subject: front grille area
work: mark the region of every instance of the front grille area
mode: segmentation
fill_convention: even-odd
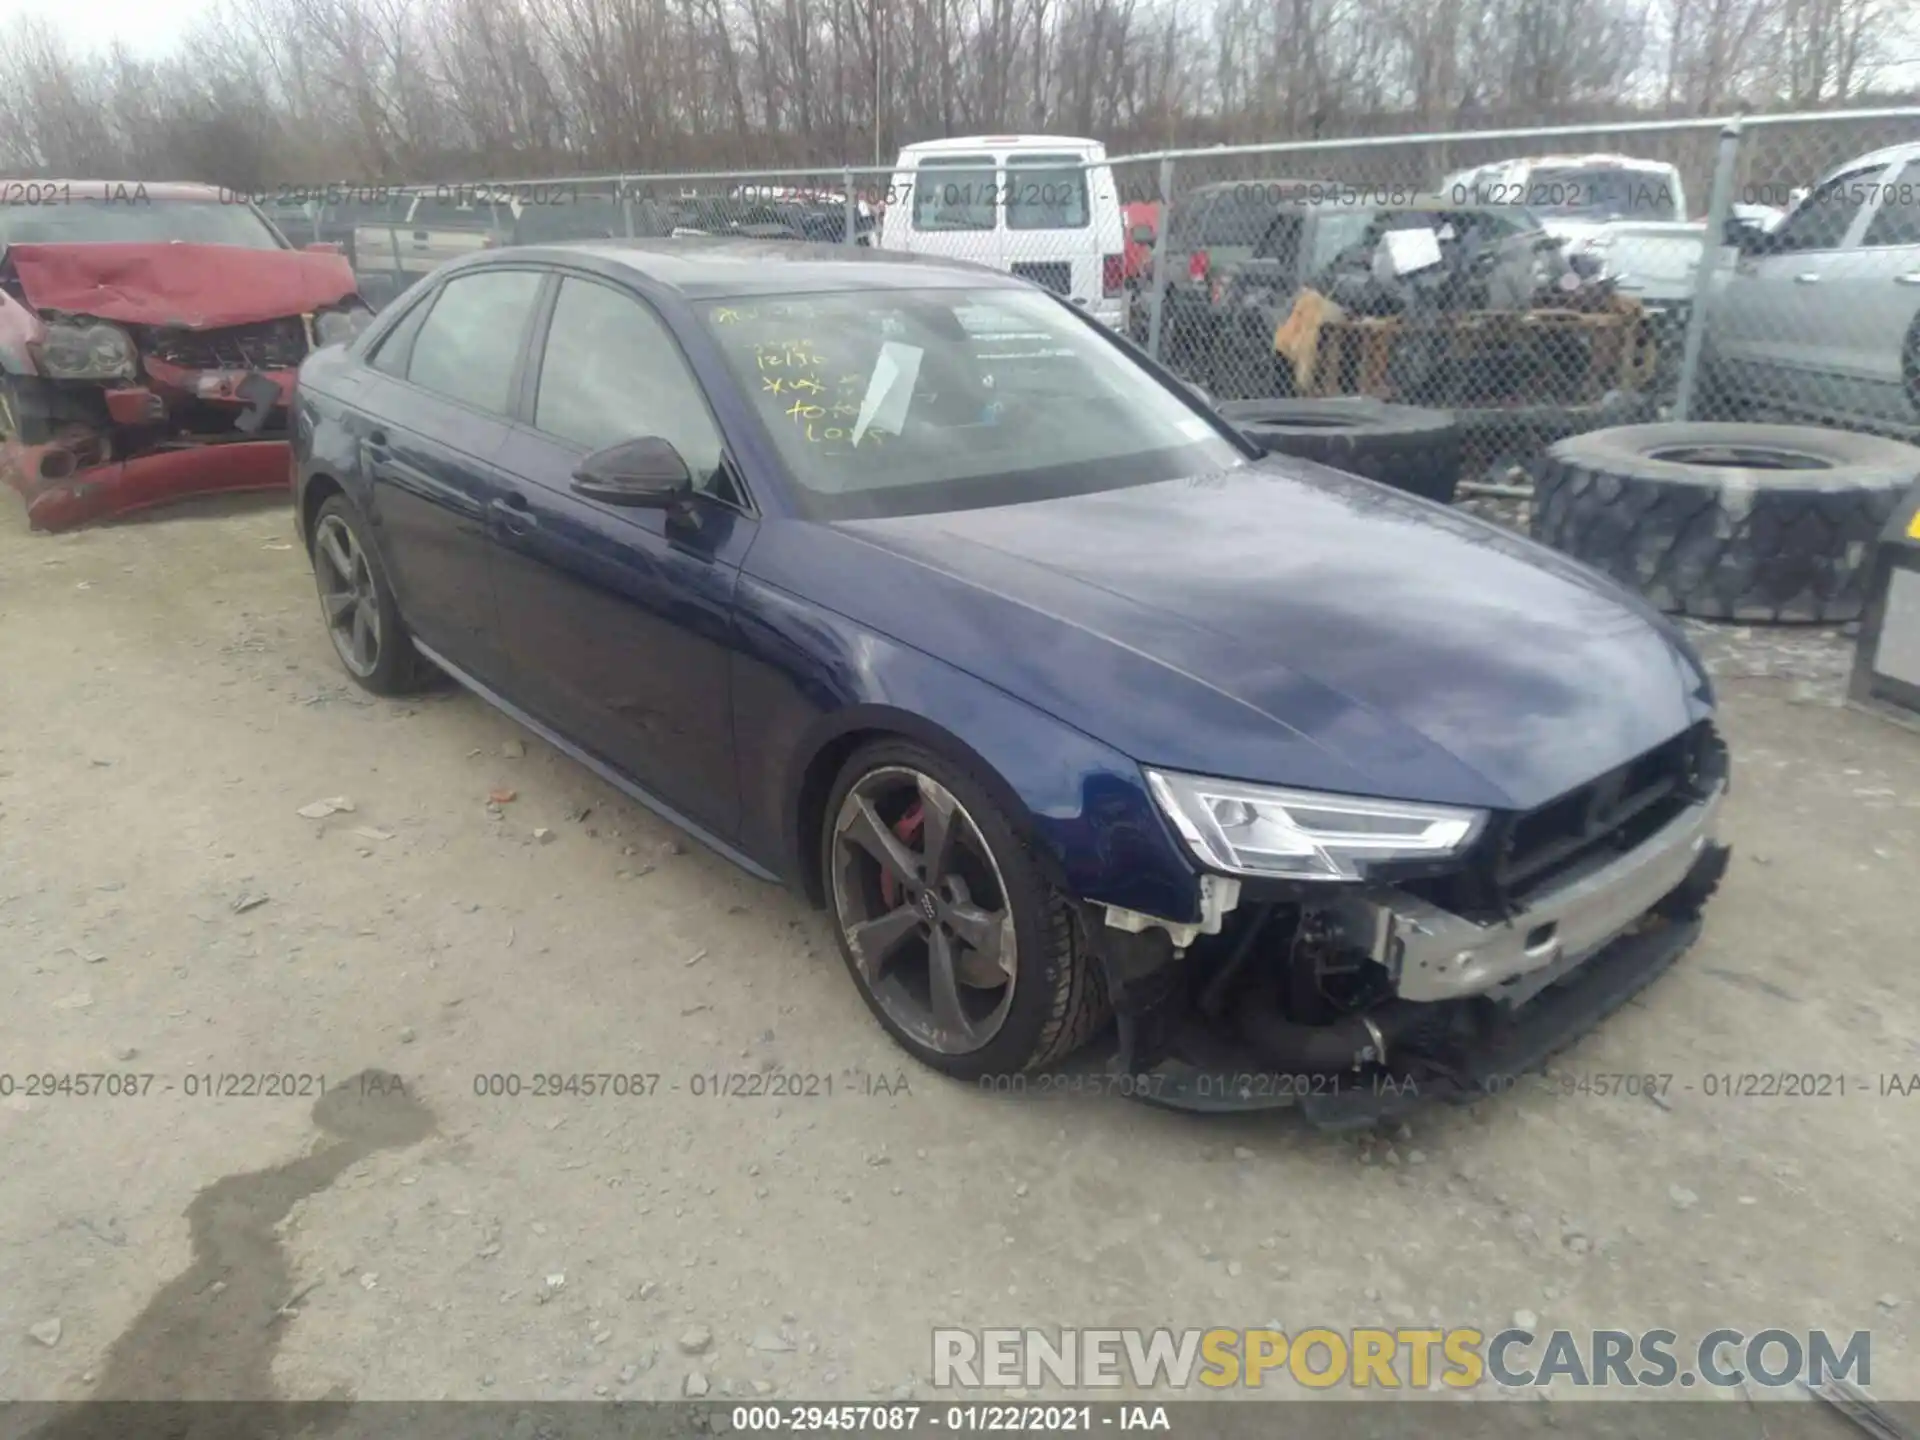
[[[199,331],[155,330],[144,349],[159,360],[192,369],[296,369],[308,352],[305,324],[296,316],[280,319],[228,328]]]
[[[1016,261],[1011,264],[1011,272],[1014,276],[1031,282],[1062,296],[1070,296],[1072,288],[1070,262],[1028,262]]]
[[[1400,882],[1404,889],[1465,918],[1488,924],[1504,918],[1574,869],[1593,858],[1623,854],[1638,846],[1727,777],[1726,748],[1711,723],[1705,721],[1631,761],[1529,812],[1496,817],[1463,868],[1444,875],[1413,878]]]
[[[1504,895],[1517,902],[1551,884],[1554,879],[1597,854],[1621,854],[1635,848],[1726,775],[1726,749],[1709,721],[1700,724],[1626,764],[1534,810],[1510,818],[1497,829],[1492,856],[1493,880]]]

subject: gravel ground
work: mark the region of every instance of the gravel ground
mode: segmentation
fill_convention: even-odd
[[[150,1073],[145,1095],[0,1098],[0,1397],[666,1397],[692,1393],[856,1399],[926,1390],[934,1325],[1503,1324],[1524,1310],[1548,1326],[1872,1328],[1876,1393],[1920,1399],[1912,1351],[1920,1099],[1878,1094],[1878,1076],[1920,1073],[1920,981],[1905,887],[1920,865],[1920,736],[1840,706],[1844,636],[1703,628],[1738,768],[1725,829],[1736,858],[1699,948],[1532,1088],[1374,1136],[1326,1138],[1284,1115],[1203,1120],[1113,1099],[988,1096],[911,1066],[869,1020],[816,913],[690,845],[478,701],[451,690],[396,704],[351,689],[326,644],[283,506],[195,507],[65,537],[32,537],[11,505],[0,527],[0,1071]],[[475,1077],[585,1072],[658,1075],[647,1098],[481,1097]],[[1844,1098],[1709,1098],[1707,1073],[1843,1073]],[[832,1077],[832,1096],[781,1100],[698,1097],[696,1077],[771,1071]],[[190,1096],[209,1076],[325,1074],[328,1099]],[[1582,1075],[1670,1073],[1663,1102],[1581,1092]]]

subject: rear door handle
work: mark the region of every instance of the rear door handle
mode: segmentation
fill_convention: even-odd
[[[1912,286],[1920,286],[1920,270],[1896,276],[1896,283]]]
[[[511,493],[505,497],[492,502],[489,508],[499,525],[510,534],[517,536],[527,535],[538,527],[538,519],[532,512],[525,498],[517,493]]]
[[[1813,284],[1818,283],[1821,277],[1817,272],[1804,272],[1795,275],[1794,279],[1797,284]]]

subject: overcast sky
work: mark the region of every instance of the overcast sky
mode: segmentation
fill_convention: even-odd
[[[153,59],[173,48],[194,19],[214,7],[214,0],[0,0],[0,37],[14,20],[32,16],[46,19],[78,49],[103,48],[117,37],[138,55]],[[1920,86],[1920,35],[1888,47],[1897,53],[1887,57],[1894,62],[1881,77],[1885,83]]]
[[[117,37],[137,54],[153,58],[173,47],[196,16],[212,7],[209,0],[0,0],[0,34],[5,34],[17,20],[33,17],[45,19],[78,49],[103,48]]]

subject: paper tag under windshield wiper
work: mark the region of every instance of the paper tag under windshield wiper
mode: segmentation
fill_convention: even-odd
[[[852,443],[857,447],[869,427],[896,435],[901,434],[923,354],[921,348],[889,340],[882,345],[852,433]]]

